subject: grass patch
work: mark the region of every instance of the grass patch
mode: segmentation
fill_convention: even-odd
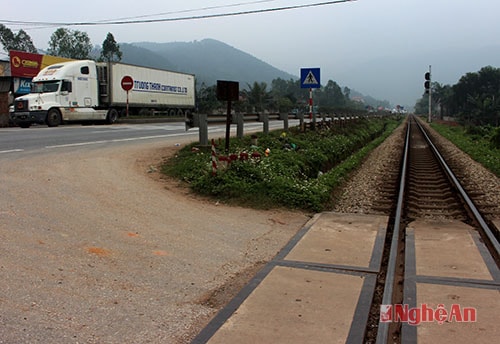
[[[500,128],[490,127],[492,126],[475,127],[449,126],[445,124],[431,123],[431,126],[439,133],[455,144],[459,148],[485,167],[488,169],[498,177],[500,177]]]
[[[259,145],[253,145],[250,135],[241,139],[231,138],[229,154],[224,154],[225,140],[219,141],[217,147],[219,166],[216,176],[212,174],[210,149],[197,149],[197,142],[181,149],[176,156],[167,161],[162,167],[162,172],[188,183],[191,190],[198,194],[215,198],[231,204],[237,204],[257,208],[269,208],[282,207],[307,210],[318,212],[329,206],[333,189],[341,184],[350,172],[357,168],[367,154],[382,142],[401,122],[401,118],[384,118],[360,119],[344,128],[339,127],[323,128],[302,133],[296,128],[292,128],[286,133],[281,130],[271,132],[267,135],[262,133],[256,134]],[[223,158],[230,161],[225,168],[221,166]],[[266,156],[267,148],[271,152]]]

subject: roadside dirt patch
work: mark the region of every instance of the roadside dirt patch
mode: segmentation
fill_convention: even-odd
[[[173,139],[163,141],[113,145],[84,149],[64,149],[16,158],[0,165],[0,249],[2,256],[0,267],[0,282],[2,313],[0,317],[0,338],[6,342],[167,343],[189,343],[192,338],[231,297],[251,278],[262,262],[270,261],[309,218],[308,214],[278,210],[253,210],[199,199],[176,181],[164,178],[157,169],[161,162],[176,152],[183,143]]]

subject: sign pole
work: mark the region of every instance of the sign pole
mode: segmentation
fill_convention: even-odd
[[[230,152],[229,151],[230,145],[230,135],[231,115],[231,100],[228,100],[227,103],[227,111],[226,126],[226,130],[225,149],[226,153]]]
[[[309,110],[310,114],[309,116],[311,120],[312,118],[312,129],[316,128],[315,127],[316,121],[316,117],[313,110],[313,89],[311,88],[309,88]]]
[[[126,117],[130,116],[129,115],[129,92],[127,89],[126,93],[127,97],[126,95]]]
[[[226,133],[225,148],[227,154],[229,152],[230,144],[230,126],[232,121],[231,112],[231,102],[239,100],[239,83],[237,82],[231,81],[217,80],[217,99],[221,101],[227,101]]]

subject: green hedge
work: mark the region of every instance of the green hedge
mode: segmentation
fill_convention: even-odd
[[[365,156],[388,136],[401,122],[400,118],[376,118],[372,119],[359,119],[357,123],[351,123],[346,127],[321,128],[303,133],[293,127],[289,132],[275,131],[266,135],[262,133],[257,134],[258,145],[252,146],[250,135],[241,139],[231,138],[229,154],[225,155],[234,159],[226,168],[219,167],[216,175],[212,175],[210,150],[198,150],[195,143],[183,148],[161,168],[163,173],[185,181],[194,192],[231,203],[260,208],[287,207],[321,212],[328,207],[333,189],[341,184],[345,177],[360,164]],[[219,154],[224,151],[225,144],[223,140],[218,143],[217,150]],[[252,158],[251,154],[257,152],[261,158]],[[250,155],[248,159],[239,159],[246,154]],[[271,151],[266,157],[266,149]]]

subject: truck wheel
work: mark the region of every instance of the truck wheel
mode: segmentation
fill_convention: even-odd
[[[115,109],[113,108],[109,110],[107,116],[106,121],[108,124],[112,124],[116,122],[118,118],[118,111]]]
[[[180,117],[184,117],[184,111],[182,109],[178,109],[177,112],[177,116]]]
[[[46,121],[48,126],[51,127],[56,127],[61,124],[61,116],[60,112],[56,109],[50,109],[48,112]]]

